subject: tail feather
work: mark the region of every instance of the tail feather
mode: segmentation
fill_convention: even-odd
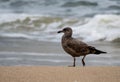
[[[108,53],[100,50],[95,49],[95,53],[93,54],[97,54],[106,53]]]
[[[90,52],[92,54],[97,54],[106,53],[108,53],[103,51],[93,48],[95,47],[89,46]]]

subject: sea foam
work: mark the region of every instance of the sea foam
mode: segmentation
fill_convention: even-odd
[[[96,15],[92,17],[88,18],[89,17],[79,18],[71,18],[55,17],[42,15],[38,15],[22,14],[1,14],[0,17],[0,37],[21,38],[32,39],[41,40],[56,41],[60,41],[61,35],[57,34],[57,31],[62,29],[67,26],[70,26],[73,30],[74,34],[73,36],[77,37],[75,38],[79,38],[82,40],[87,42],[92,41],[112,41],[119,40],[120,38],[120,25],[119,27],[120,21],[120,15],[106,14]]]
[[[120,21],[120,15],[97,15],[92,18],[90,19],[89,20],[86,24],[82,25],[79,26],[74,29],[75,31],[74,33],[78,36],[83,38],[83,40],[88,41],[94,41],[99,40],[108,41],[112,41],[116,39],[119,39],[120,37],[120,25],[119,27]]]

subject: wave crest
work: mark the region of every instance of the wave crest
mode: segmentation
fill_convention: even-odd
[[[97,15],[95,16],[88,21],[89,22],[81,26],[77,26],[79,27],[75,29],[77,34],[78,32],[79,34],[80,38],[81,37],[86,41],[92,41],[101,40],[108,41],[112,41],[116,39],[120,38],[120,25],[119,27],[120,21],[120,15]]]
[[[85,41],[116,41],[116,40],[118,41],[120,37],[120,25],[119,27],[120,21],[120,15],[95,15],[94,17],[88,18],[70,18],[54,17],[42,15],[28,15],[22,14],[24,15],[19,14],[15,15],[9,15],[9,17],[7,13],[7,15],[1,15],[0,18],[0,36],[3,37],[18,37],[22,38],[21,37],[29,39],[43,40],[56,41],[60,41],[61,36],[57,34],[57,31],[67,26],[69,26],[73,28],[74,32],[74,36],[78,38],[80,38]]]

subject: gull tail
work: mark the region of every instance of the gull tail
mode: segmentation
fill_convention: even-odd
[[[99,55],[97,54],[108,53],[103,51],[93,48],[95,47],[89,46],[90,54],[94,54]]]
[[[95,49],[95,53],[93,54],[97,54],[106,53],[108,53],[100,50]]]

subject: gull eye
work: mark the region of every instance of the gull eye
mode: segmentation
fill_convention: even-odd
[[[62,29],[65,31],[67,31],[67,29]]]

